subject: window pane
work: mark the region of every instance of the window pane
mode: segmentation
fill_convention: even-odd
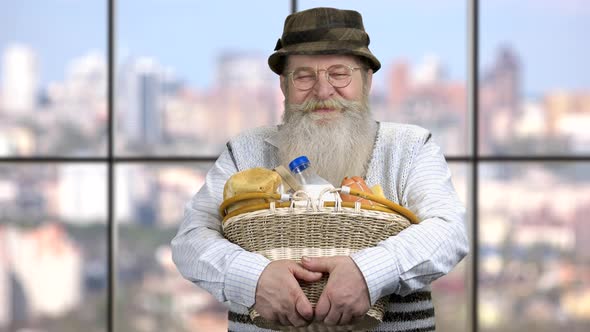
[[[166,164],[154,165],[121,165],[116,168],[116,215],[118,238],[117,262],[118,276],[116,310],[116,332],[142,332],[223,331],[227,330],[227,310],[209,294],[182,277],[172,261],[170,243],[182,220],[183,207],[203,184],[206,172],[213,165],[210,163],[177,165]]]
[[[590,43],[584,42],[590,29],[590,1],[532,0],[520,1],[489,0],[480,2],[480,57],[480,149],[483,154],[535,154],[539,155],[574,154],[590,154],[590,101]]]
[[[278,123],[283,106],[278,77],[268,68],[267,59],[275,46],[290,6],[290,1],[184,1],[130,0],[118,2],[117,45],[119,50],[116,140],[116,152],[121,155],[187,155],[214,156],[220,153],[228,138],[247,128]]]
[[[70,156],[102,156],[106,154],[107,103],[106,99],[107,69],[105,57],[107,22],[105,1],[65,1],[61,0],[39,1],[4,1],[0,10],[0,156],[42,156],[47,155]]]
[[[479,272],[479,325],[482,331],[514,332],[519,331],[587,331],[590,326],[590,250],[588,239],[590,235],[590,226],[587,221],[590,210],[590,163],[572,163],[485,164],[481,167],[480,220],[479,260],[481,268]]]
[[[362,15],[365,28],[370,37],[370,50],[380,61],[383,67],[373,76],[371,103],[373,113],[377,120],[417,124],[431,130],[435,141],[439,143],[446,155],[464,155],[468,152],[467,127],[466,80],[466,33],[466,0],[426,1],[380,1],[376,0],[358,1],[298,1],[298,10],[322,6],[358,10]],[[279,36],[280,30],[274,33]]]
[[[448,331],[456,332],[469,331],[468,322],[468,317],[470,313],[469,303],[468,274],[471,268],[471,262],[468,256],[462,261],[448,274],[435,281],[432,285],[436,319],[436,330],[442,332]],[[468,207],[468,195],[469,165],[462,163],[450,163],[450,167],[454,186],[460,198],[465,206]],[[466,222],[471,223],[470,219]]]
[[[2,164],[0,168],[0,331],[37,331],[58,332],[91,331],[106,332],[107,270],[107,259],[106,214],[107,206],[106,183],[106,167],[92,164],[76,165],[58,165]]]

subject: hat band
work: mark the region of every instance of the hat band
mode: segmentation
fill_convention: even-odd
[[[326,41],[334,41],[347,42],[351,44],[351,46],[359,47],[368,46],[369,42],[368,36],[363,30],[347,28],[342,29],[326,28],[319,28],[310,30],[290,32],[282,36],[281,41],[281,47],[311,42]]]

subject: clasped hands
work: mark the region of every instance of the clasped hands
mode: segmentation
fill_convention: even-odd
[[[280,260],[271,262],[263,271],[259,279],[256,291],[254,309],[266,320],[278,322],[282,325],[300,327],[309,325],[312,321],[323,322],[327,325],[346,325],[363,316],[370,307],[369,293],[363,275],[350,256],[334,256],[330,257],[302,258],[301,263],[288,260]],[[323,273],[329,273],[329,279],[314,309],[299,285],[298,280],[313,282],[319,281]]]

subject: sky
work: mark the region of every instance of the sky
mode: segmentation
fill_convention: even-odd
[[[266,58],[271,53],[282,30],[284,19],[290,12],[291,0],[213,1],[177,0],[118,0],[116,10],[116,37],[117,55],[119,62],[128,57],[151,56],[165,66],[173,68],[179,77],[195,87],[206,88],[214,78],[217,56],[229,52],[245,52]],[[590,89],[590,43],[585,42],[590,26],[590,2],[582,0],[480,0],[480,68],[488,68],[500,45],[510,45],[522,59],[525,94],[533,94],[554,89]],[[298,10],[319,6],[328,6],[358,10],[362,13],[366,29],[371,37],[371,51],[383,62],[383,73],[394,59],[403,58],[411,64],[418,64],[428,55],[439,57],[451,80],[466,80],[467,64],[467,0],[394,0],[390,1],[372,0],[359,1],[347,0],[299,0]],[[9,45],[15,43],[28,44],[38,55],[42,84],[63,80],[67,62],[96,50],[106,55],[107,35],[106,0],[21,0],[3,2],[0,8],[0,53]],[[385,75],[376,73],[375,81],[384,80]]]

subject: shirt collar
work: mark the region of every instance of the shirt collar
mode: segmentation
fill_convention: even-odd
[[[279,133],[277,130],[276,132],[264,140],[266,142],[273,146],[277,148],[279,147]]]

